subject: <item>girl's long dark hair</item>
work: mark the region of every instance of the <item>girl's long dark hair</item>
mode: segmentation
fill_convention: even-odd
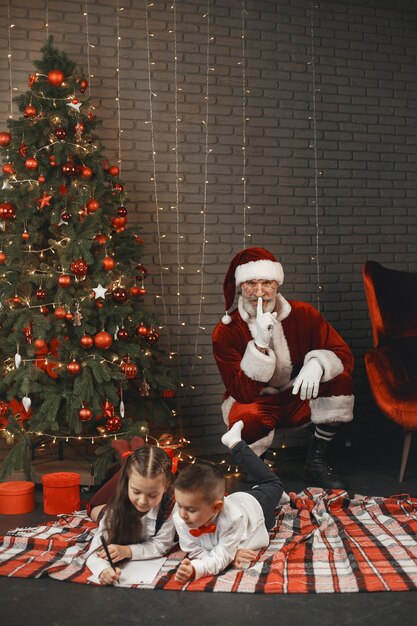
[[[171,472],[172,464],[170,458],[164,450],[157,446],[145,445],[132,453],[128,458],[123,468],[115,493],[106,510],[105,527],[107,538],[107,542],[122,545],[134,544],[140,541],[142,526],[141,517],[130,501],[128,495],[128,480],[134,469],[143,477],[155,479],[159,474],[164,474],[166,482],[166,491],[170,490],[173,476]]]

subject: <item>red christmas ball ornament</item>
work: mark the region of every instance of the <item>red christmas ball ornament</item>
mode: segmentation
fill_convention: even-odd
[[[143,245],[144,243],[143,239],[142,237],[138,235],[134,235],[135,242],[139,245]]]
[[[70,321],[72,320],[74,316],[73,315],[70,311],[67,311],[65,316],[66,320]]]
[[[68,223],[72,217],[71,214],[67,213],[68,212],[64,212],[60,214],[62,215],[60,216],[62,221]]]
[[[71,276],[66,274],[63,274],[58,277],[58,283],[60,287],[65,288],[69,287],[71,284]]]
[[[117,432],[120,430],[122,423],[121,418],[116,415],[114,415],[114,416],[107,419],[105,425],[107,431],[113,433],[113,432]]]
[[[54,314],[57,319],[65,319],[66,315],[66,310],[62,307],[59,307],[55,308]]]
[[[28,241],[30,237],[30,235],[28,231],[26,230],[24,230],[21,236],[23,241]]]
[[[111,166],[108,171],[110,175],[115,177],[119,175],[119,167],[115,166]]]
[[[27,158],[25,162],[25,167],[30,170],[34,170],[37,169],[38,165],[38,162],[36,158],[30,157],[32,158]]]
[[[86,79],[82,79],[80,82],[80,92],[83,93],[85,92],[88,86],[88,81]]]
[[[146,290],[145,287],[140,287],[138,288],[139,294],[140,295],[142,296],[146,294]]]
[[[36,116],[38,112],[37,108],[35,106],[31,105],[27,105],[24,110],[23,115],[24,113],[24,117],[32,118]]]
[[[103,307],[103,300],[99,299],[96,299],[95,302],[96,307],[100,309]]]
[[[40,301],[44,301],[46,298],[46,292],[44,289],[40,288],[35,292],[35,297]]]
[[[0,417],[4,418],[5,417],[9,414],[8,413],[9,408],[8,403],[2,400],[0,400]]]
[[[67,132],[65,128],[59,127],[54,132],[54,133],[57,138],[57,139],[62,140],[66,139],[67,135]]]
[[[128,361],[122,363],[120,367],[121,370],[125,375],[127,379],[134,379],[137,375],[138,371],[138,367],[132,361],[128,360]]]
[[[45,316],[49,314],[49,308],[46,306],[42,305],[39,310],[40,310],[41,314],[45,315]]]
[[[91,348],[93,345],[94,341],[92,337],[88,335],[85,335],[81,337],[80,341],[80,345],[85,349]]]
[[[65,76],[63,72],[62,71],[57,69],[54,69],[49,71],[47,76],[47,80],[49,84],[55,87],[60,87],[64,81]]]
[[[15,208],[11,203],[5,202],[7,203],[4,203],[0,204],[0,219],[7,220],[14,219],[16,215]]]
[[[148,335],[149,331],[148,327],[144,324],[142,323],[136,327],[136,333],[140,336],[145,337]]]
[[[77,169],[73,162],[69,161],[67,161],[67,162],[63,164],[61,169],[62,169],[63,174],[67,176],[75,176],[77,172]]]
[[[86,166],[82,166],[80,172],[81,177],[85,179],[88,179],[92,177],[93,173],[92,169],[90,167]]]
[[[139,274],[141,279],[143,278],[143,279],[147,277],[148,272],[147,268],[143,265],[142,264],[138,264],[136,267],[136,271],[137,270]]]
[[[124,206],[119,206],[117,210],[117,215],[120,217],[126,217],[128,212],[126,207]]]
[[[77,276],[84,276],[87,274],[88,270],[88,265],[84,259],[80,258],[74,261],[70,264],[70,268],[73,273]]]
[[[56,164],[55,155],[50,155],[49,160],[50,160],[50,164],[53,168],[54,167],[58,164]]]
[[[91,198],[87,201],[86,206],[86,207],[89,213],[94,213],[99,209],[100,205],[98,201],[94,198]]]
[[[81,365],[74,359],[73,361],[68,364],[67,364],[66,368],[69,373],[74,376],[75,376],[79,373],[81,369]]]
[[[168,399],[173,398],[175,395],[175,391],[171,389],[166,389],[168,390],[164,390],[160,391],[161,398],[162,397]]]
[[[102,259],[102,265],[104,270],[109,271],[113,270],[115,265],[115,261],[114,261],[113,257],[107,256]]]
[[[123,185],[119,183],[115,183],[113,186],[113,189],[114,191],[122,193],[124,190],[124,189]]]
[[[81,420],[81,421],[86,422],[90,421],[93,415],[91,409],[87,408],[88,407],[83,407],[79,412],[79,416]]]
[[[156,343],[159,339],[160,335],[156,331],[152,331],[147,335],[146,340],[150,346]]]
[[[12,163],[8,162],[3,165],[2,168],[3,173],[10,175],[12,175],[16,173],[16,172]]]
[[[41,175],[38,178],[38,182],[41,183],[45,182],[45,176]]]
[[[140,294],[140,290],[138,286],[137,285],[133,285],[130,289],[130,291],[129,292],[132,297],[138,297]]]
[[[20,297],[16,295],[15,296],[11,298],[12,303],[16,304],[20,304],[21,300],[20,302]]]
[[[77,98],[73,98],[71,101],[72,104],[78,104],[78,102],[79,102]]]
[[[126,225],[127,219],[126,217],[113,217],[111,221],[112,226],[117,230],[124,229],[125,225]]]
[[[39,338],[34,341],[34,344],[33,344],[37,351],[41,352],[46,353],[48,349],[47,342],[44,340]]]
[[[85,128],[84,124],[82,122],[78,122],[74,125],[73,129],[75,133],[80,133],[84,132]]]
[[[0,252],[0,265],[4,265],[7,259],[7,257],[5,253],[1,251]]]
[[[128,331],[124,328],[122,328],[118,330],[117,335],[117,339],[123,341],[128,340],[129,336],[129,335]]]
[[[113,301],[119,303],[124,303],[128,299],[128,295],[127,291],[123,288],[122,287],[118,287],[112,291],[112,295],[111,296]]]
[[[12,138],[10,133],[8,132],[0,132],[0,146],[5,147],[9,146],[10,143]]]
[[[94,338],[94,343],[97,348],[104,349],[109,349],[112,344],[113,340],[111,334],[105,331],[100,331]]]
[[[103,245],[110,239],[105,235],[103,234],[97,234],[94,239],[96,240],[98,244]]]

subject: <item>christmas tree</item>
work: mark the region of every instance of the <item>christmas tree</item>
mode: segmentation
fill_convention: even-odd
[[[29,79],[29,90],[15,99],[22,116],[8,121],[8,132],[0,132],[0,144],[3,155],[3,182],[0,194],[0,362],[4,366],[0,382],[0,425],[15,441],[2,466],[0,480],[4,480],[13,469],[24,469],[28,477],[33,475],[30,461],[32,448],[40,437],[61,441],[73,436],[104,444],[97,451],[101,459],[101,475],[112,454],[108,441],[115,437],[127,439],[147,431],[149,419],[172,424],[174,414],[169,399],[174,396],[175,380],[169,369],[161,363],[161,352],[155,344],[159,337],[155,315],[144,308],[143,301],[146,268],[142,265],[143,241],[136,228],[127,227],[127,196],[119,177],[119,168],[105,160],[94,130],[97,124],[89,98],[85,94],[88,83],[67,55],[56,50],[51,37],[42,49],[43,55]]]

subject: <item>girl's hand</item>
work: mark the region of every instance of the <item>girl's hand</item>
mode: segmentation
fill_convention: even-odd
[[[188,558],[184,558],[179,566],[175,575],[175,579],[177,582],[184,583],[191,579],[195,577],[195,571],[193,566]]]
[[[239,569],[243,569],[247,568],[250,562],[254,560],[257,556],[258,552],[248,549],[238,549],[236,553],[235,558],[233,562],[233,566]]]
[[[100,572],[99,578],[100,584],[105,585],[113,585],[118,582],[121,574],[120,568],[116,568],[116,572],[113,568],[109,567]]]
[[[113,563],[116,563],[122,560],[127,559],[132,559],[132,554],[130,546],[125,545],[109,544],[108,549]],[[103,549],[101,549],[97,552],[97,556],[107,560],[107,557]]]

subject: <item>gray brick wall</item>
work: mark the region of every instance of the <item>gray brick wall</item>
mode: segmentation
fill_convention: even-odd
[[[361,275],[362,266],[368,257],[396,269],[417,271],[417,104],[417,6],[412,1],[359,0],[312,3],[308,0],[246,0],[246,176],[248,245],[262,245],[275,252],[285,267],[284,295],[317,303],[318,292],[322,311],[350,344],[356,357],[356,422],[348,431],[353,436],[369,436],[380,421],[373,408],[363,367],[363,355],[372,342]],[[191,438],[193,453],[216,453],[223,428],[219,407],[223,390],[211,352],[211,331],[223,313],[222,280],[231,256],[243,246],[242,73],[241,2],[237,0],[210,1],[210,50],[207,196],[203,302],[201,309],[202,330],[197,327],[200,305],[204,185],[206,81],[207,1],[177,0],[178,112],[179,225],[174,207],[176,199],[174,52],[172,2],[155,1],[149,9],[150,40],[155,148],[160,229],[164,292],[169,334],[160,339],[161,348],[180,351],[172,362],[181,373],[185,391],[180,410],[183,433]],[[120,67],[122,138],[122,174],[129,197],[129,220],[143,227],[146,246],[144,262],[150,272],[147,301],[164,323],[161,289],[150,131],[145,0],[124,0],[120,14]],[[88,3],[91,71],[91,93],[98,117],[104,122],[99,132],[111,162],[117,161],[116,0],[97,0]],[[45,39],[45,1],[11,0],[13,85],[20,91],[27,89],[27,77]],[[50,31],[56,44],[87,71],[87,54],[84,1],[48,2]],[[8,116],[7,1],[0,0],[0,121]],[[312,25],[314,30],[317,130],[319,257],[321,278],[318,290],[315,254],[317,230],[316,226],[313,109]],[[177,296],[177,249],[180,257],[180,296]]]

